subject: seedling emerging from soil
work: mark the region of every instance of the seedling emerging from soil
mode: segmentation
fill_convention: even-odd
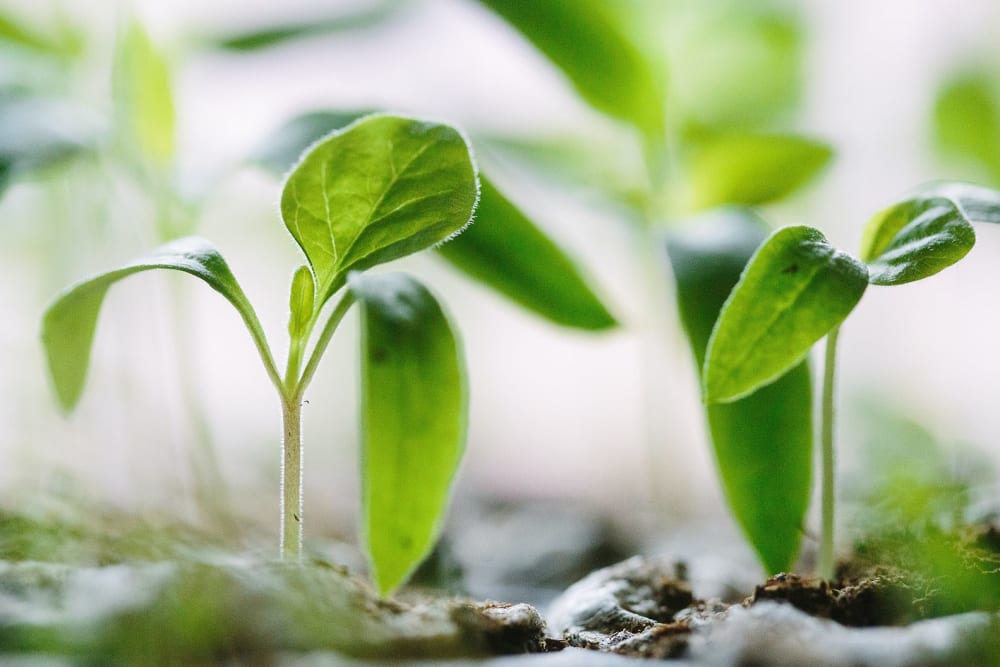
[[[931,276],[963,258],[976,242],[972,221],[1000,222],[1000,192],[958,183],[938,183],[918,189],[911,197],[874,215],[864,230],[859,260],[832,247],[818,230],[803,226],[783,228],[772,234],[754,254],[721,311],[710,338],[703,368],[703,393],[706,404],[724,404],[745,397],[776,381],[801,362],[818,339],[827,336],[822,394],[821,429],[821,484],[822,526],[818,575],[829,580],[833,574],[834,471],[834,387],[836,348],[840,325],[859,302],[868,285],[899,285]]]
[[[399,586],[431,548],[464,447],[467,406],[466,383],[460,347],[447,317],[428,290],[411,277],[399,273],[363,274],[364,270],[442,242],[461,231],[471,220],[478,196],[478,178],[466,139],[450,126],[385,115],[371,115],[313,144],[287,177],[280,202],[285,225],[306,256],[307,264],[296,269],[291,283],[288,359],[282,376],[256,314],[221,254],[206,240],[193,237],[178,240],[120,268],[83,281],[60,295],[44,314],[42,336],[56,392],[63,409],[72,410],[82,394],[99,310],[109,288],[124,277],[152,269],[172,269],[199,277],[233,304],[249,331],[281,403],[283,419],[281,557],[299,558],[302,542],[301,406],[304,394],[339,322],[356,301],[362,310],[362,528],[375,581],[384,594]],[[339,292],[340,299],[329,313],[323,307]]]

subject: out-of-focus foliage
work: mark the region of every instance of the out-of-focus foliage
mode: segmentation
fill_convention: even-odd
[[[987,177],[993,185],[1000,185],[1000,94],[995,76],[983,69],[960,73],[945,81],[937,93],[933,113],[933,136],[936,147],[942,156],[956,162],[967,164]]]
[[[174,156],[175,115],[170,67],[167,60],[141,25],[131,20],[119,37],[114,74],[116,122],[122,134],[120,139],[127,154],[137,154],[154,165],[161,168],[170,163]]]

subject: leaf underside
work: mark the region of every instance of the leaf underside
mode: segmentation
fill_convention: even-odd
[[[716,461],[729,506],[769,574],[790,570],[799,552],[801,532],[810,499],[813,442],[811,377],[808,360],[804,360],[775,382],[746,397],[726,404],[707,405],[706,410]],[[757,216],[745,209],[725,209],[701,216],[687,228],[668,237],[667,246],[675,281],[679,311],[697,366],[701,368],[711,330],[726,299],[751,256],[767,236],[766,226]]]
[[[453,480],[464,450],[467,413],[467,389],[462,351],[446,315],[426,288],[404,273],[366,275],[353,273],[348,284],[359,300],[362,313],[362,497],[363,531],[375,583],[384,596],[400,585],[429,553],[437,537]]]
[[[728,402],[747,395],[778,378],[805,358],[813,344],[845,319],[861,298],[868,283],[867,269],[864,264],[832,247],[818,230],[807,227],[787,227],[776,232],[758,249],[723,307],[708,344],[703,377],[704,399],[706,403]]]

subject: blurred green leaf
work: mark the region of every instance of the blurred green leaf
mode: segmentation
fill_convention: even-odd
[[[78,29],[63,19],[56,22],[54,32],[50,26],[48,32],[41,32],[27,25],[10,14],[0,13],[0,48],[7,47],[13,47],[17,49],[26,49],[41,54],[63,58],[71,58],[79,54],[82,47],[83,38]]]
[[[166,269],[180,271],[196,276],[220,293],[237,309],[262,353],[266,346],[263,331],[253,309],[222,256],[207,239],[188,237],[163,246],[146,256],[128,263],[120,268],[92,277],[69,288],[56,298],[43,314],[42,339],[50,372],[59,401],[64,410],[69,411],[75,407],[84,388],[98,316],[108,289],[117,282],[136,273],[156,269]]]
[[[757,205],[772,202],[793,192],[816,175],[830,160],[833,154],[828,145],[804,137],[756,134],[723,134],[711,138],[693,149],[685,171],[685,179],[688,187],[687,198],[691,210],[701,210],[725,204]]]
[[[758,249],[723,307],[709,342],[704,366],[704,399],[706,403],[728,402],[740,398],[777,379],[806,357],[811,346],[843,321],[859,301],[869,283],[865,264],[832,247],[820,232],[810,227],[785,227],[776,232]]]
[[[962,73],[945,82],[938,92],[933,113],[933,130],[936,147],[945,156],[973,163],[987,174],[995,184],[1000,184],[1000,96],[990,75],[981,70]]]
[[[171,76],[168,61],[152,42],[148,34],[138,22],[132,20],[120,35],[117,47],[114,77],[114,95],[118,120],[124,130],[123,139],[129,148],[158,166],[168,164],[174,156],[175,114]]]
[[[435,541],[448,500],[450,488],[464,450],[467,418],[467,387],[461,349],[446,315],[426,288],[404,273],[365,275],[352,272],[350,286],[362,308],[362,505],[364,538],[377,587],[384,596],[401,584],[428,554]]]
[[[744,398],[725,404],[707,405],[706,410],[718,468],[729,506],[769,574],[790,570],[798,553],[802,529],[810,497],[812,461],[812,396],[809,364],[806,359],[773,383]],[[675,280],[679,312],[698,368],[702,367],[710,334],[723,305],[753,253],[768,235],[765,223],[746,209],[723,209],[694,219],[691,225],[668,236],[667,248]]]
[[[345,282],[348,271],[365,269],[440,243],[463,229],[471,221],[477,198],[477,176],[466,139],[451,126],[386,115],[374,115],[358,121],[315,145],[296,166],[285,182],[280,206],[285,225],[305,253],[317,281],[317,307],[323,304]]]
[[[256,149],[250,157],[250,161],[278,174],[284,174],[303,156],[303,152],[313,144],[332,132],[344,128],[362,117],[373,114],[370,110],[360,111],[319,110],[305,113],[294,117],[272,132]]]
[[[615,319],[591,289],[572,260],[486,179],[482,177],[480,199],[475,222],[455,239],[441,246],[438,250],[442,256],[473,278],[495,289],[524,307],[558,324],[585,329],[598,330],[616,326]]]
[[[644,55],[631,40],[616,12],[622,10],[622,6],[593,0],[551,0],[527,2],[512,2],[508,0],[479,0],[520,32],[555,65],[560,68],[584,99],[596,109],[632,124],[652,140],[663,138],[665,121],[664,98],[665,83]]]

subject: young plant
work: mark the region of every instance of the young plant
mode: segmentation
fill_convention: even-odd
[[[188,237],[166,245],[144,257],[75,285],[60,295],[44,314],[42,337],[57,396],[66,411],[73,409],[83,391],[98,314],[108,289],[122,278],[152,269],[178,270],[199,278],[224,296],[236,309],[248,329],[281,404],[283,423],[280,529],[282,558],[298,559],[302,546],[301,408],[303,396],[340,321],[354,303],[360,306],[362,331],[362,530],[376,584],[384,595],[402,583],[431,548],[464,447],[467,407],[466,382],[459,343],[448,319],[430,292],[413,278],[401,273],[366,274],[365,270],[448,240],[469,225],[478,199],[478,178],[468,144],[461,134],[450,126],[387,115],[373,115],[362,119],[312,145],[287,177],[281,197],[281,218],[308,260],[295,271],[291,284],[288,358],[282,375],[255,312],[219,251],[205,239]],[[339,302],[329,311],[323,307],[339,293]]]
[[[818,230],[803,226],[782,228],[770,236],[755,253],[722,308],[709,340],[703,368],[703,396],[710,408],[749,397],[783,377],[806,358],[812,345],[826,335],[826,344],[821,413],[821,537],[818,572],[825,580],[833,577],[834,515],[834,388],[837,340],[840,326],[861,299],[868,285],[898,285],[929,277],[960,260],[976,243],[972,221],[1000,222],[1000,192],[960,183],[935,183],[917,190],[908,198],[876,214],[865,227],[859,259],[833,248]],[[778,480],[764,476],[756,480],[757,486],[781,484]]]

